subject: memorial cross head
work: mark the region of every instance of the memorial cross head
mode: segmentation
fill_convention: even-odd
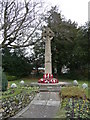
[[[47,27],[43,29],[42,33],[42,37],[45,39],[47,39],[48,36],[50,40],[52,40],[54,36],[54,34],[52,30],[49,28]]]

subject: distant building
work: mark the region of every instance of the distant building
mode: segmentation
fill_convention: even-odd
[[[34,67],[31,73],[32,75],[37,74],[37,72],[39,72],[39,73],[44,74],[45,72],[45,68],[40,67],[39,66],[38,71],[37,71],[36,67],[35,69]]]
[[[39,73],[43,73],[44,75],[45,71],[45,68],[41,68],[39,67],[38,69]]]
[[[68,73],[68,72],[70,69],[71,68],[66,68],[68,67],[64,65],[61,70],[61,71],[63,74]]]

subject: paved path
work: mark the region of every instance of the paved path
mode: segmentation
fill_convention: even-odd
[[[15,116],[12,118],[54,118],[56,114],[58,111],[60,104],[60,100],[59,93],[57,92],[41,92],[39,93],[38,93],[31,103],[23,110]]]

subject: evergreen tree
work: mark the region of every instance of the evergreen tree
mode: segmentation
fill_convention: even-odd
[[[73,78],[81,78],[83,76],[87,76],[87,72],[88,54],[88,27],[87,23],[85,26],[78,27],[77,24],[78,23],[73,22],[70,20],[66,20],[66,19],[62,17],[61,13],[59,13],[56,6],[54,7],[52,7],[52,8],[47,14],[46,18],[47,26],[51,28],[55,35],[51,43],[52,43],[52,58],[53,74],[56,67],[57,71],[57,74],[61,76],[61,69],[63,65],[66,65],[69,69],[70,67],[69,76],[71,76]],[[34,53],[38,55],[37,56],[43,51],[43,47],[41,45],[42,49],[40,51],[39,46],[37,46],[37,50],[39,51]],[[38,45],[40,44],[39,42]]]
[[[3,57],[2,61],[3,63],[3,67],[5,71],[6,72],[10,74],[11,75],[13,75],[19,77],[30,75],[32,69],[32,65],[30,63],[29,58],[25,56],[25,49],[14,49],[13,51],[8,48],[5,48],[3,51]]]

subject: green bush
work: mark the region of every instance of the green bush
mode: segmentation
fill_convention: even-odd
[[[8,81],[4,72],[2,72],[2,91],[6,91],[8,86]]]

